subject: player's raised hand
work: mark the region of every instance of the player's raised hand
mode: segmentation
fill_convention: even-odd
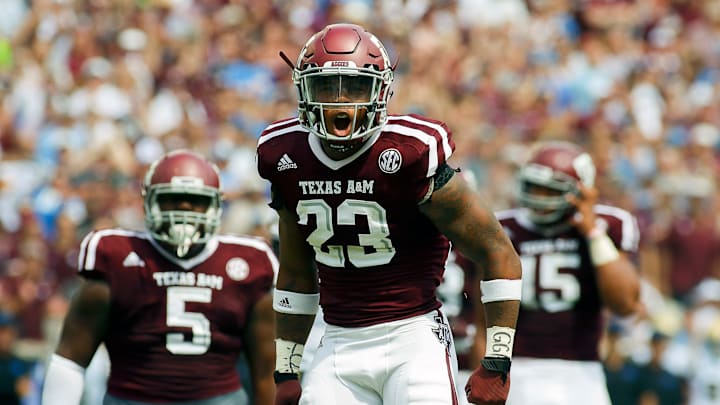
[[[584,235],[589,235],[595,226],[596,217],[593,208],[597,202],[598,198],[598,190],[594,187],[588,187],[579,182],[577,183],[579,194],[567,194],[566,200],[576,208],[576,212],[569,221]]]
[[[510,386],[510,379],[509,372],[511,361],[507,358],[486,358],[481,361],[481,365],[472,373],[465,387],[467,398],[470,403],[478,405],[505,405]]]

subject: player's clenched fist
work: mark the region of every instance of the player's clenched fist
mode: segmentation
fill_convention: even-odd
[[[470,377],[465,387],[467,398],[470,403],[481,405],[504,405],[507,398],[510,386],[510,378],[509,374],[511,359],[503,357],[501,358],[486,358],[481,361],[481,365],[476,369]]]
[[[274,377],[276,385],[276,391],[274,405],[297,405],[301,395],[301,386],[297,374],[291,373],[283,373],[275,372]]]

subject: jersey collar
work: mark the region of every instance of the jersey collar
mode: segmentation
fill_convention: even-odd
[[[355,153],[341,160],[334,160],[327,155],[322,147],[321,141],[318,136],[308,133],[308,142],[311,150],[317,159],[327,167],[333,170],[337,170],[353,162],[354,161],[365,152],[372,147],[379,137],[382,131],[378,131],[368,139],[362,147],[358,149]]]
[[[217,237],[211,238],[205,245],[204,249],[199,254],[188,259],[181,259],[169,253],[159,245],[159,243],[149,235],[149,241],[158,252],[167,259],[185,270],[188,270],[207,260],[217,249],[219,243]]]

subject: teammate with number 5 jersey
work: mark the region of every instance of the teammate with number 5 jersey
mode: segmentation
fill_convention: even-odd
[[[349,24],[329,25],[310,38],[294,64],[287,58],[299,96],[299,117],[276,121],[263,132],[258,143],[258,173],[272,183],[272,205],[279,213],[280,267],[273,305],[277,313],[276,374],[277,391],[275,404],[368,405],[458,404],[463,395],[455,389],[457,366],[452,335],[435,293],[441,280],[450,242],[486,269],[487,294],[493,298],[486,311],[491,333],[502,333],[508,345],[484,359],[468,382],[468,396],[472,403],[495,404],[505,399],[515,323],[520,299],[520,264],[516,253],[493,214],[447,162],[455,146],[445,123],[418,115],[388,115],[386,105],[391,94],[394,68],[380,40],[360,26]],[[320,302],[327,325],[319,346],[299,385],[298,373],[305,341]]]
[[[258,238],[217,235],[221,211],[221,193],[217,168],[199,155],[186,151],[176,151],[163,156],[149,168],[143,184],[147,230],[143,232],[109,229],[93,231],[82,242],[79,263],[79,274],[85,279],[72,301],[56,352],[49,365],[43,392],[43,405],[79,405],[83,389],[83,373],[100,343],[105,342],[111,365],[104,405],[137,405],[163,403],[203,405],[223,405],[270,404],[273,397],[272,301],[270,292],[277,267],[277,261],[268,244]],[[249,361],[254,402],[250,402],[236,367],[242,353]]]
[[[631,259],[637,252],[639,234],[635,218],[623,209],[597,203],[598,195],[594,185],[595,167],[590,156],[575,145],[567,142],[552,141],[536,145],[528,162],[519,170],[521,208],[499,212],[497,216],[521,257],[523,272],[523,288],[521,310],[518,318],[514,360],[511,375],[513,381],[507,403],[514,405],[610,405],[603,371],[598,355],[598,343],[603,332],[605,308],[615,315],[628,315],[637,309],[639,296],[639,274]]]

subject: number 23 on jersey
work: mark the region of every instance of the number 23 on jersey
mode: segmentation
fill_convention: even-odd
[[[331,267],[344,267],[347,260],[358,268],[377,266],[389,263],[395,255],[396,251],[390,239],[386,210],[375,201],[370,201],[351,199],[346,199],[334,210],[322,199],[299,200],[297,207],[298,221],[300,225],[307,225],[312,214],[316,219],[316,229],[311,232],[307,240],[313,248],[318,262]],[[326,242],[335,235],[334,224],[355,226],[358,215],[367,217],[368,233],[358,233],[359,245],[330,245],[323,247]],[[367,253],[368,247],[375,250]]]

